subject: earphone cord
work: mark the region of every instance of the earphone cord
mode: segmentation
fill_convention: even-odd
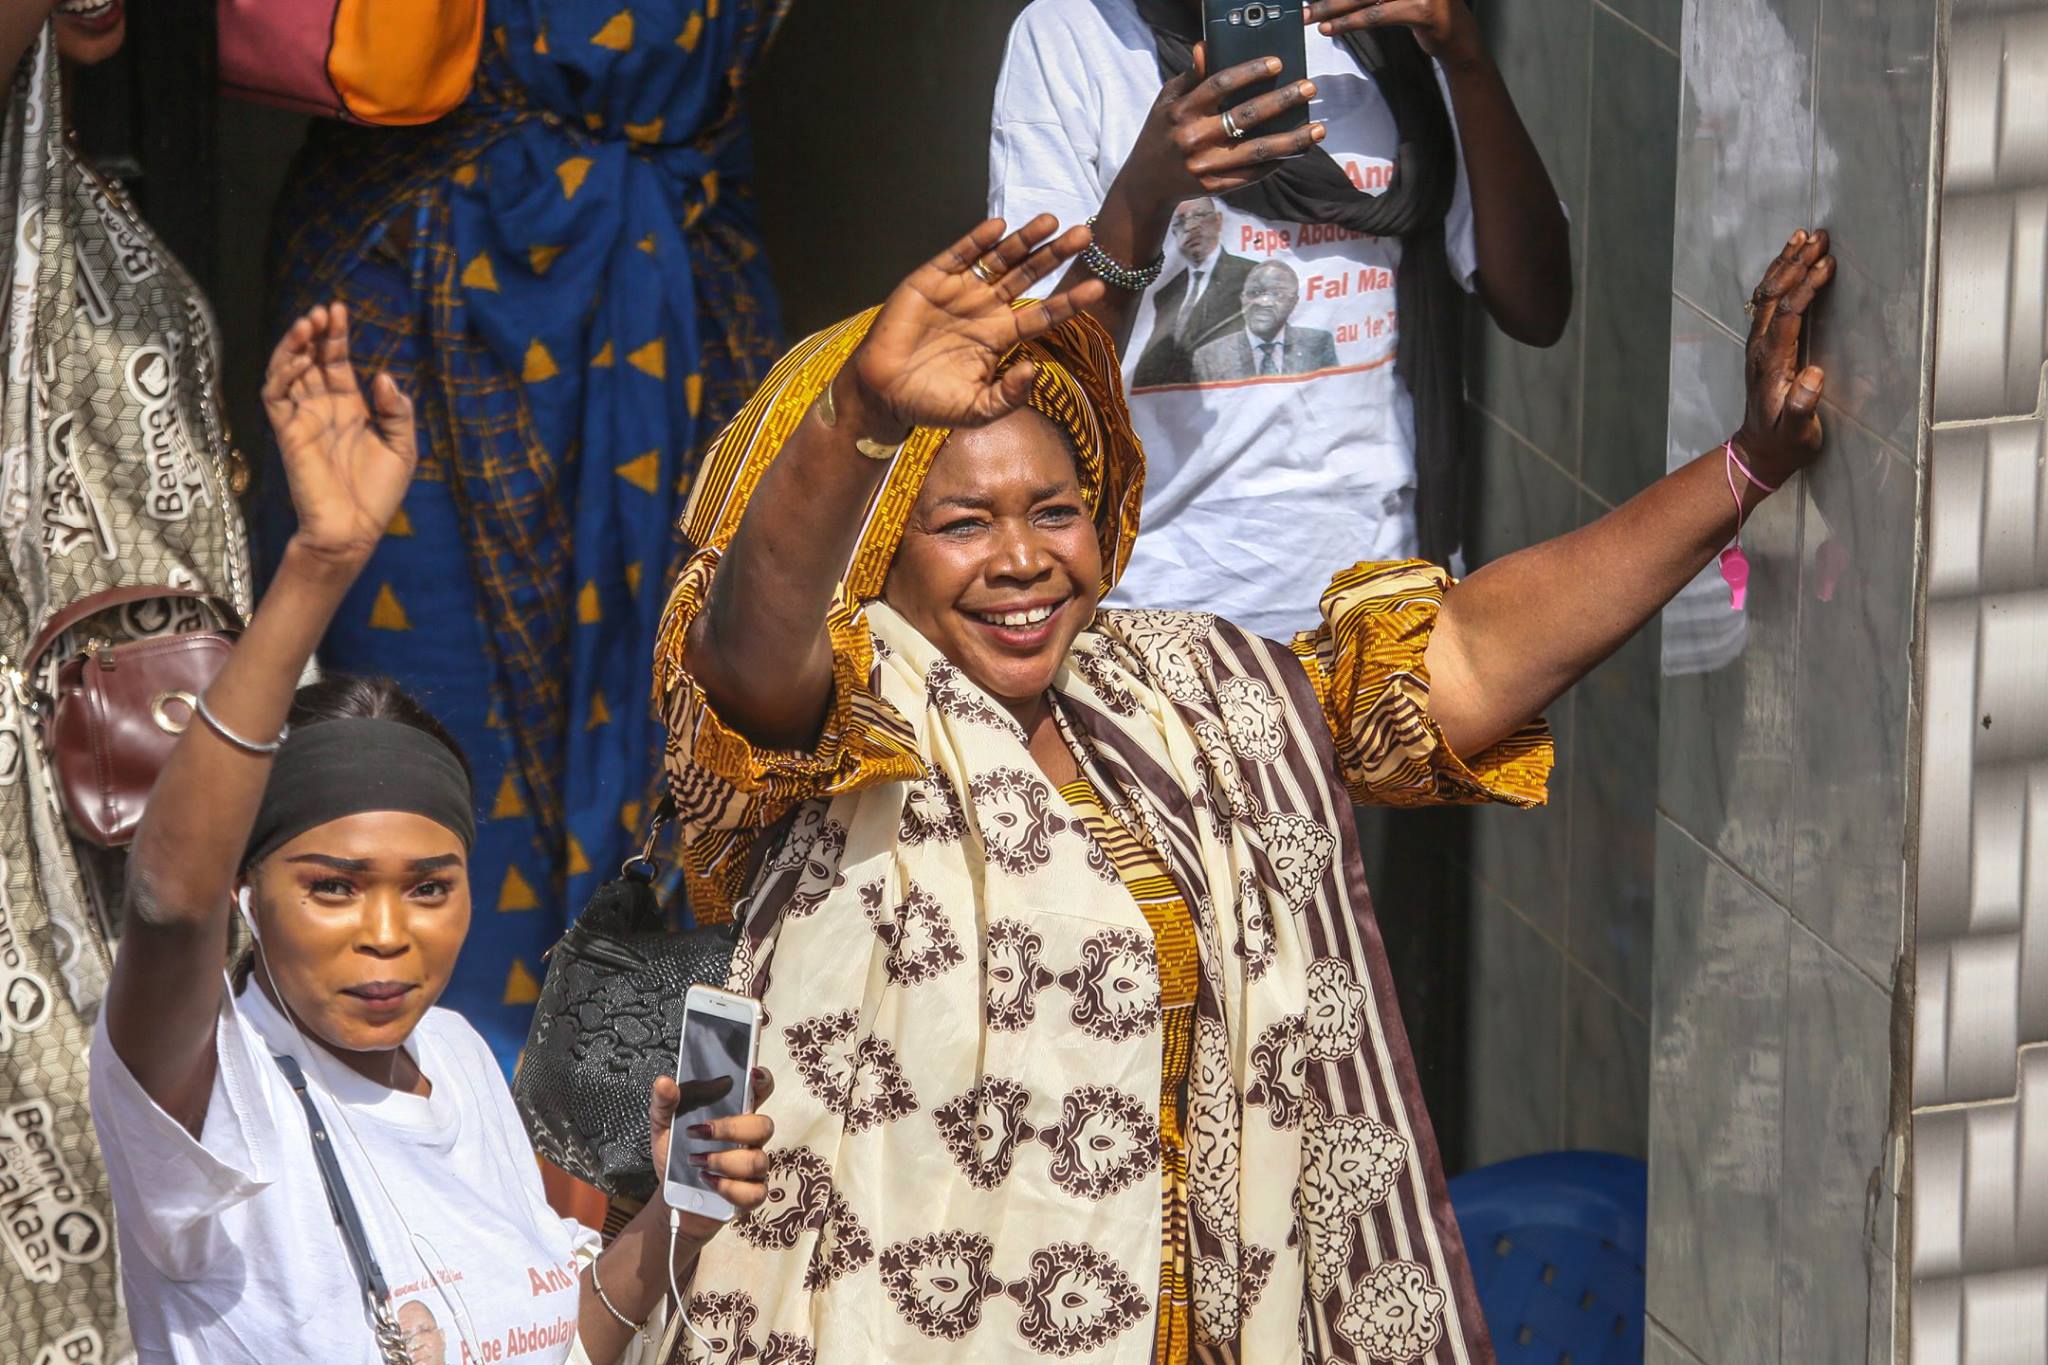
[[[680,1211],[672,1207],[669,1212],[669,1228],[668,1269],[669,1285],[675,1308],[685,1327],[707,1351],[716,1353],[720,1348],[690,1320],[678,1283],[676,1265],[676,1252],[679,1238],[680,1220]]]
[[[407,1249],[455,1321],[465,1348],[477,1360],[483,1359],[481,1344],[460,1286],[446,1281],[446,1262],[422,1235],[414,1231],[378,1173],[366,1147],[349,1118],[347,1105],[337,1102],[332,1106],[364,1159],[362,1163],[407,1237]],[[308,1038],[278,987],[260,948],[253,956],[269,984],[272,996],[330,1094],[335,1093],[325,1074],[320,1049]],[[422,1243],[443,1264],[437,1269],[420,1250]]]

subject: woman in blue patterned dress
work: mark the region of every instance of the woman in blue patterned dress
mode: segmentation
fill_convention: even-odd
[[[349,304],[356,358],[365,373],[387,368],[417,400],[422,465],[396,522],[327,635],[319,655],[328,668],[392,676],[445,719],[475,763],[483,816],[471,867],[479,921],[446,1002],[466,1014],[508,1066],[523,1041],[545,947],[641,834],[662,740],[643,687],[664,590],[680,562],[674,528],[703,446],[754,389],[781,348],[778,307],[760,247],[750,195],[751,150],[739,92],[786,8],[788,0],[490,0],[477,88],[458,112],[423,130],[319,125],[294,168],[280,206],[271,270],[273,312],[280,324],[323,299]],[[266,479],[266,534],[289,534],[281,478]]]

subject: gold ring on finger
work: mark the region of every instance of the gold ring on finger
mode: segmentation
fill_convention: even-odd
[[[1227,135],[1233,140],[1239,140],[1245,136],[1245,132],[1234,119],[1232,111],[1226,110],[1220,116],[1222,126]]]
[[[981,281],[988,286],[993,287],[998,284],[1001,278],[1000,273],[990,267],[985,260],[977,259],[970,267],[970,271]]]

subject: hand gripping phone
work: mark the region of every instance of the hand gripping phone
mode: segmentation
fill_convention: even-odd
[[[1207,72],[1211,75],[1250,60],[1277,57],[1282,65],[1278,77],[1249,84],[1228,97],[1233,108],[1282,86],[1307,79],[1303,0],[1202,0]],[[1296,130],[1309,122],[1309,108],[1303,103],[1245,131],[1254,137]]]
[[[674,1076],[682,1094],[674,1119],[664,1183],[664,1197],[669,1207],[724,1222],[732,1217],[735,1208],[713,1190],[703,1170],[689,1160],[690,1156],[730,1149],[730,1142],[688,1136],[690,1126],[743,1113],[752,1106],[751,1075],[756,1062],[762,1011],[756,1000],[723,990],[697,984],[688,990]]]

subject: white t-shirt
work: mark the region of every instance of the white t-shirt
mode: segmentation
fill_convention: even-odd
[[[352,1265],[328,1206],[302,1105],[271,1056],[285,1051],[303,1067],[418,1365],[464,1365],[477,1359],[555,1365],[570,1358],[578,1315],[577,1257],[596,1243],[596,1234],[554,1214],[545,1200],[536,1159],[488,1045],[456,1012],[430,1009],[406,1045],[433,1087],[427,1098],[375,1086],[299,1036],[262,993],[253,987],[223,1002],[217,1032],[219,1064],[201,1137],[197,1140],[148,1096],[113,1049],[102,1018],[91,1047],[91,1100],[114,1200],[124,1295],[141,1362],[270,1365],[289,1360],[375,1365],[379,1359]]]
[[[1398,240],[1363,236],[1326,224],[1268,223],[1218,202],[1223,226],[1196,304],[1187,306],[1188,259],[1171,233],[1160,278],[1140,306],[1124,361],[1134,420],[1149,457],[1142,532],[1114,603],[1216,611],[1250,630],[1281,640],[1316,622],[1319,597],[1335,572],[1361,560],[1404,557],[1415,552],[1413,403],[1394,371]],[[1034,0],[1013,27],[994,103],[990,211],[1015,225],[1048,211],[1070,226],[1095,214],[1136,139],[1161,86],[1153,36],[1129,0]],[[1311,114],[1328,125],[1324,147],[1363,190],[1381,193],[1390,180],[1398,137],[1389,107],[1347,48],[1312,29],[1306,33],[1309,76],[1318,87]],[[1239,311],[1247,281],[1284,295],[1289,274],[1297,297],[1279,350],[1262,354]],[[1461,149],[1455,195],[1443,228],[1452,273],[1468,289],[1477,264]]]

